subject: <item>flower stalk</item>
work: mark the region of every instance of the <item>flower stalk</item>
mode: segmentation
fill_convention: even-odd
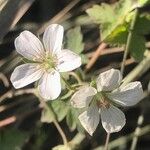
[[[64,75],[61,75],[62,80],[63,80],[66,85],[66,88],[70,91],[74,90],[73,86],[72,88],[71,86],[67,80],[62,76]]]
[[[64,146],[65,145],[68,143],[67,138],[63,130],[57,121],[54,113],[50,107],[48,105],[43,99],[39,97],[39,99],[44,108],[47,109],[49,114],[53,116],[53,122],[58,131],[62,138]]]
[[[107,133],[105,144],[104,150],[108,150],[108,146],[110,137],[110,133]]]

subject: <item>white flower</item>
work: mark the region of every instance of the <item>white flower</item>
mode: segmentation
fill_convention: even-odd
[[[51,24],[45,31],[43,37],[43,45],[41,42],[35,35],[28,31],[23,31],[15,40],[15,45],[17,52],[23,56],[27,59],[30,60],[31,63],[24,64],[17,67],[15,69],[12,74],[10,79],[13,85],[16,89],[21,88],[29,84],[39,80],[38,85],[39,92],[40,94],[43,98],[52,100],[57,98],[59,95],[61,91],[60,76],[59,72],[64,72],[71,71],[77,68],[81,65],[81,59],[78,55],[71,51],[66,49],[61,49],[62,45],[63,37],[64,30],[62,26],[57,24]]]
[[[140,101],[142,99],[143,95],[143,91],[141,83],[137,81],[136,82],[132,82],[123,87],[121,86],[120,85],[122,78],[120,71],[115,69],[111,69],[107,71],[100,74],[96,81],[97,89],[93,87],[89,86],[85,86],[83,87],[73,95],[71,99],[71,103],[74,107],[78,108],[82,108],[86,107],[87,109],[83,113],[79,115],[79,119],[82,125],[90,135],[93,135],[93,133],[96,129],[101,118],[103,128],[109,133],[117,132],[121,130],[125,124],[126,120],[125,121],[125,116],[123,112],[112,104],[113,103],[120,104],[118,105],[125,106],[130,106],[134,105]]]

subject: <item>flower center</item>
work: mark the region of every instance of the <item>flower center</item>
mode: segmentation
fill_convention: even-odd
[[[106,96],[105,97],[104,93],[100,93],[102,92],[98,93],[97,100],[97,105],[99,108],[103,107],[108,109],[110,107],[110,103]]]
[[[51,70],[51,69],[56,67],[57,61],[57,57],[55,55],[53,56],[50,54],[46,54],[46,56],[42,63],[42,67],[47,71]]]
[[[103,107],[108,109],[110,107],[110,103],[106,100],[99,100],[101,101],[97,101],[97,105],[99,108]]]

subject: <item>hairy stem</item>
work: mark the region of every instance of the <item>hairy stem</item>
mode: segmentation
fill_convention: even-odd
[[[45,101],[41,98],[39,98],[40,101],[44,108],[47,109],[51,116],[52,114],[53,116],[53,122],[58,131],[62,138],[64,144],[65,146],[68,142],[65,134],[57,121],[54,113],[52,110]]]
[[[71,87],[71,86],[65,78],[61,75],[62,80],[63,80],[66,85],[66,88],[71,91],[72,89],[73,91],[73,87]]]
[[[128,134],[124,136],[118,138],[114,140],[109,143],[109,148],[112,149],[118,148],[119,146],[127,144],[131,139],[132,141],[132,139],[134,136],[134,132],[129,134]],[[143,127],[142,126],[141,131],[138,136],[139,137],[143,136],[147,134],[147,136],[150,132],[150,125],[147,125]],[[102,150],[103,148],[103,146],[100,146],[94,149],[95,150]]]
[[[110,137],[110,133],[107,133],[105,144],[104,150],[108,150],[108,146]]]
[[[137,126],[135,130],[134,135],[131,146],[130,150],[136,150],[137,142],[138,142],[138,138],[140,134],[141,130],[141,125],[143,124],[144,120],[143,114],[141,114],[138,118]]]
[[[76,75],[76,73],[72,71],[73,72],[69,72],[69,75],[73,76],[77,81],[79,84],[82,84],[82,81],[78,75],[77,73]]]
[[[145,58],[131,71],[123,80],[123,84],[120,86],[123,86],[132,81],[138,78],[143,75],[147,70],[148,72],[148,70],[150,67],[149,63],[150,65],[150,52],[148,52]]]
[[[128,35],[127,42],[125,49],[122,63],[121,67],[121,71],[122,75],[123,75],[125,67],[125,62],[127,58],[128,53],[130,48],[132,37],[133,39],[133,32],[136,22],[139,12],[139,10],[137,7],[135,10],[135,14],[131,23],[130,30]]]

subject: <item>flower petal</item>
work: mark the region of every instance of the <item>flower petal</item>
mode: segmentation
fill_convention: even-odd
[[[64,72],[71,71],[81,66],[81,57],[73,52],[69,50],[65,49],[63,50],[57,55],[58,61],[57,69],[61,72]]]
[[[90,106],[87,110],[87,111],[84,112],[78,117],[82,125],[88,133],[92,136],[98,125],[100,118],[98,110],[98,107],[94,106]]]
[[[23,56],[28,59],[32,60],[39,59],[43,58],[44,53],[44,49],[41,42],[40,41],[35,35],[28,31],[24,31],[15,39],[15,43],[16,51]]]
[[[107,133],[119,132],[123,127],[124,126],[126,121],[124,113],[119,109],[116,107],[112,105],[110,105],[109,108],[103,107],[101,107],[101,119],[103,128],[105,129]]]
[[[117,89],[111,93],[109,94],[108,95],[109,98],[118,104],[122,105],[123,106],[131,106],[137,104],[143,97],[143,91],[142,86],[140,82],[136,81],[137,82],[132,82],[123,87],[121,87],[118,89]]]
[[[16,89],[21,88],[33,82],[39,80],[43,73],[43,71],[44,70],[40,69],[40,66],[36,64],[27,63],[29,64],[24,64],[17,67],[15,69],[12,74],[10,79],[13,85]]]
[[[45,99],[49,100],[53,100],[57,98],[60,94],[61,90],[60,75],[57,71],[54,70],[49,73],[46,72],[40,80],[39,83],[38,87],[39,91],[39,94]]]
[[[97,92],[95,88],[89,86],[85,86],[83,87],[78,91],[75,93],[74,94],[71,99],[71,103],[73,107],[80,108],[82,108],[88,106],[91,101],[93,97]]]
[[[104,72],[100,74],[98,78],[97,79],[97,87],[98,91],[111,91],[118,87],[119,86],[122,79],[122,76],[119,70],[115,69],[111,69],[109,70]]]
[[[56,24],[52,24],[48,26],[45,31],[43,37],[43,41],[46,51],[49,51],[51,53],[57,53],[61,51],[61,49],[63,38],[64,30],[63,26]]]

